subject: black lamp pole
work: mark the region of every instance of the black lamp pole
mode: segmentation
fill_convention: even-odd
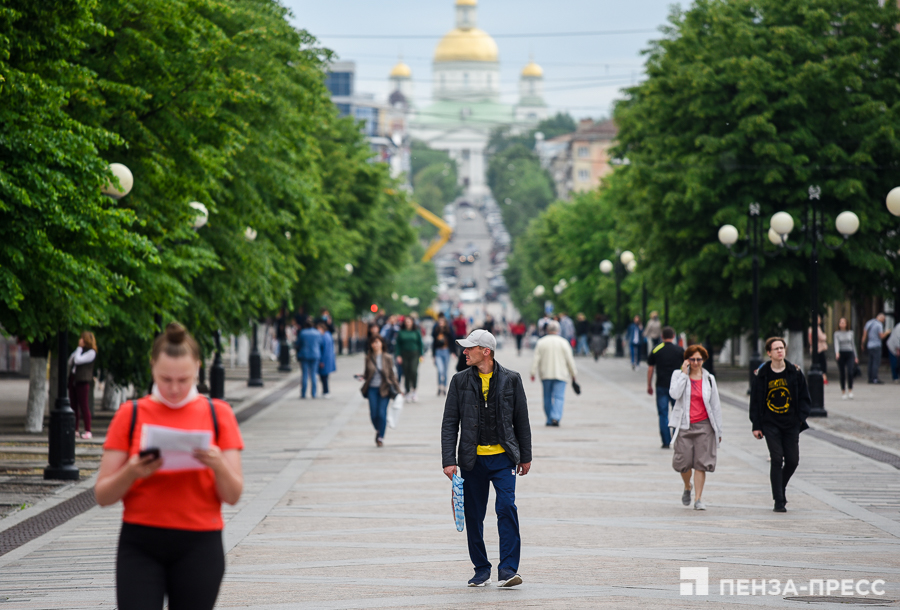
[[[253,335],[251,352],[249,358],[249,373],[248,386],[253,387],[260,387],[264,385],[261,369],[261,358],[258,346],[258,326],[255,319],[252,326]]]
[[[827,412],[824,406],[824,375],[819,365],[817,357],[818,335],[818,252],[819,231],[816,206],[813,202],[820,199],[821,190],[819,187],[809,187],[809,213],[808,236],[811,245],[810,258],[810,299],[811,321],[811,348],[812,362],[807,377],[811,401],[810,417],[827,417]]]
[[[48,445],[48,464],[44,470],[44,479],[63,480],[79,480],[79,471],[75,464],[75,415],[70,405],[67,389],[68,359],[68,333],[64,330],[59,330],[57,345],[58,389],[57,398],[53,409],[50,414]]]
[[[214,334],[215,344],[216,349],[213,364],[210,371],[210,398],[224,399],[225,393],[225,371],[221,357],[221,333],[217,329]]]
[[[625,325],[621,313],[621,281],[625,271],[624,266],[616,255],[614,274],[615,272],[616,296],[616,312],[617,326],[615,340],[615,356],[621,358],[625,357],[624,350],[622,333],[624,332]]]

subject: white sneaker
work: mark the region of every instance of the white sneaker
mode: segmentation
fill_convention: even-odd
[[[850,391],[848,395],[850,399],[853,399],[854,396],[852,391]]]
[[[701,510],[706,510],[706,508],[705,504],[701,501],[695,501],[694,506],[694,510],[703,511]]]
[[[417,402],[417,393],[416,391],[412,391],[411,394],[411,401],[413,402]]]
[[[848,397],[846,393],[842,393],[842,400],[847,400]]]

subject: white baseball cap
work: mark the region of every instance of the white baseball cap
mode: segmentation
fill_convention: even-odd
[[[496,338],[488,331],[479,329],[471,332],[466,339],[461,339],[456,341],[457,344],[465,348],[469,348],[478,346],[488,348],[496,352]]]

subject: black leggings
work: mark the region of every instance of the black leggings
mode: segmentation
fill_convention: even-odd
[[[853,388],[853,382],[855,370],[855,362],[856,358],[854,352],[846,351],[840,351],[838,359],[838,366],[840,377],[840,385],[842,392],[845,388],[845,381],[851,391]]]
[[[168,596],[169,610],[211,610],[214,606],[225,570],[224,550],[221,531],[191,531],[159,528],[123,523],[119,541],[116,565],[117,602],[119,610],[162,610],[164,595]]]

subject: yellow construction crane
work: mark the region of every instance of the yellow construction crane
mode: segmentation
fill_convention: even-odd
[[[453,233],[453,229],[439,217],[427,209],[417,203],[416,208],[416,213],[436,227],[439,232],[439,236],[432,242],[422,258],[423,263],[431,260],[437,253],[450,239]]]

